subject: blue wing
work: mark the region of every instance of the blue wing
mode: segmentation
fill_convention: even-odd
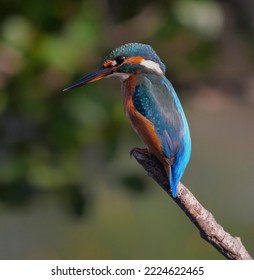
[[[166,77],[151,74],[139,75],[138,82],[133,97],[133,101],[137,111],[150,120],[153,124],[161,142],[165,156],[170,159],[174,158],[173,163],[169,170],[170,178],[169,178],[173,196],[176,197],[177,193],[177,186],[189,161],[191,152],[191,139],[188,125],[182,106],[173,87]]]

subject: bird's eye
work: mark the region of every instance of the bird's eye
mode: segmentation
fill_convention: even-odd
[[[116,60],[117,64],[120,64],[124,62],[125,58],[124,56],[118,56],[117,58],[116,56],[115,62]]]

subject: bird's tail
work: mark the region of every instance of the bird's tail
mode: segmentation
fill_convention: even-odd
[[[179,181],[178,176],[175,176],[174,168],[171,164],[171,166],[169,166],[169,181],[171,189],[172,195],[175,199],[177,196],[177,187],[179,183]]]

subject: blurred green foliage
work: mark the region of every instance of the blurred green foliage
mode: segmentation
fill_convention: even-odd
[[[233,0],[226,3],[209,0],[152,1],[116,0],[98,1],[35,1],[1,0],[0,23],[0,216],[1,225],[0,236],[1,258],[15,259],[20,258],[135,258],[153,259],[188,258],[222,258],[217,253],[200,239],[195,229],[161,191],[129,157],[129,150],[134,146],[142,145],[129,126],[124,115],[120,98],[120,86],[118,82],[103,81],[63,94],[62,89],[72,81],[97,67],[110,50],[123,43],[137,41],[151,44],[168,67],[167,75],[176,87],[189,119],[193,141],[193,158],[183,180],[193,191],[226,227],[240,235],[254,253],[252,238],[254,232],[253,205],[249,197],[253,197],[253,173],[254,155],[252,151],[254,136],[253,121],[253,23],[253,5],[247,1]]]

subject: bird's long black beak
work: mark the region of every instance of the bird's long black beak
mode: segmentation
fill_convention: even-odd
[[[88,74],[70,85],[71,86],[66,87],[63,91],[66,91],[74,88],[77,87],[84,85],[88,83],[91,83],[101,79],[105,77],[106,77],[114,72],[114,68],[110,67],[106,68],[101,67],[93,72]]]

